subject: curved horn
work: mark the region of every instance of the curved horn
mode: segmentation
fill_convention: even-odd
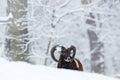
[[[71,46],[70,49],[71,52],[73,49],[73,53],[72,57],[74,58],[76,54],[76,47],[75,46]]]
[[[55,58],[54,53],[57,47],[61,47],[62,50],[65,49],[63,46],[55,45],[51,50],[51,57],[52,57],[54,61],[59,62],[59,60]]]
[[[52,57],[54,61],[58,62],[59,61],[55,58],[54,53],[56,49],[56,47],[59,45],[54,46],[51,50],[51,57]]]

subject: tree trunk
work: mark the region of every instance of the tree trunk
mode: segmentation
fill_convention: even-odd
[[[101,51],[101,50],[103,47],[103,43],[99,42],[98,43],[98,38],[95,32],[91,30],[88,30],[88,33],[90,45],[90,52],[92,52],[91,55],[91,67],[93,72],[100,73],[104,73],[104,57]]]
[[[27,0],[8,0],[8,13],[12,13],[13,15],[12,23],[8,25],[9,27],[8,31],[8,35],[11,37],[6,40],[7,42],[6,49],[7,47],[8,52],[8,56],[13,58],[10,59],[17,61],[18,60],[24,60],[25,62],[25,54],[28,54],[28,45],[26,45],[28,41],[28,36],[24,35],[28,33],[27,26],[26,16],[27,12],[26,10],[27,6]]]
[[[49,54],[51,43],[51,39],[50,37],[47,47],[46,56],[48,56]],[[47,62],[48,58],[46,57],[45,58],[44,65],[47,65]]]

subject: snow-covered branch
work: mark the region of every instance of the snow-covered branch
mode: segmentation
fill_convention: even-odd
[[[3,22],[9,22],[11,18],[12,20],[13,16],[10,12],[9,15],[6,17],[0,17],[0,23]]]

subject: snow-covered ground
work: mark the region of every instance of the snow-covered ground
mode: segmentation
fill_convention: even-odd
[[[1,58],[0,59],[0,80],[120,80],[118,79],[117,79],[110,77],[105,76],[97,74],[82,72],[69,70],[59,69],[48,67],[43,66],[39,65],[34,65],[23,62],[10,62],[5,60]]]

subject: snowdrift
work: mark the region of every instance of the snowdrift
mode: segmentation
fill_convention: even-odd
[[[105,76],[97,74],[82,72],[70,70],[63,69],[59,69],[48,67],[43,66],[39,65],[34,65],[23,62],[10,62],[5,60],[1,58],[0,59],[0,80],[120,80],[118,79],[117,79],[110,77]]]

